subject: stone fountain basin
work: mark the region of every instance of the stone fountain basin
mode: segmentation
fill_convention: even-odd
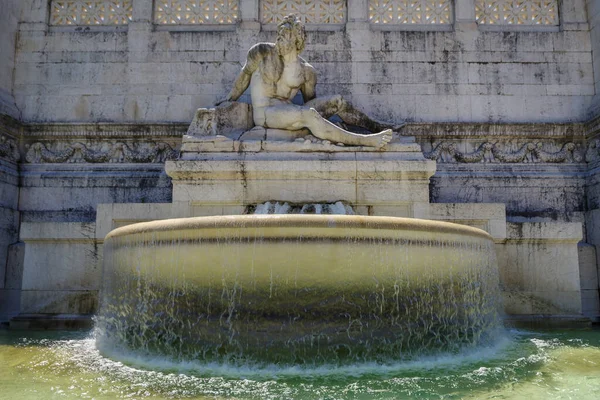
[[[347,360],[381,360],[394,353],[395,357],[441,349],[453,351],[465,345],[475,345],[496,326],[498,278],[493,239],[480,229],[450,223],[402,218],[334,215],[244,215],[204,217],[156,221],[117,228],[105,238],[105,267],[103,295],[99,320],[107,337],[128,347],[169,354],[181,358],[189,357],[225,361],[233,359],[267,360],[286,363],[311,362],[322,359]]]
[[[184,282],[206,284],[212,277],[220,279],[224,273],[234,273],[241,279],[252,279],[253,283],[266,282],[271,283],[279,277],[299,281],[318,282],[325,285],[338,285],[340,281],[355,281],[370,285],[374,275],[399,274],[407,278],[429,274],[444,276],[472,268],[472,264],[481,261],[473,258],[478,246],[486,246],[494,240],[485,231],[472,227],[450,223],[406,218],[333,215],[244,215],[204,217],[164,220],[135,224],[113,230],[107,235],[105,243],[114,243],[111,248],[126,260],[117,267],[129,272],[168,277],[172,282],[174,273]],[[402,263],[401,271],[396,267]],[[486,259],[490,254],[482,254]]]

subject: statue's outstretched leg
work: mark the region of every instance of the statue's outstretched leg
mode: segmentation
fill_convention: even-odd
[[[295,130],[304,128],[308,128],[313,135],[323,140],[328,140],[334,143],[343,143],[348,145],[367,146],[381,148],[387,145],[392,139],[392,130],[386,129],[377,133],[366,135],[357,134],[347,131],[324,119],[316,109],[299,106],[291,104],[272,106],[261,109],[254,109],[255,113],[264,113],[265,127],[281,129],[288,129]]]
[[[325,118],[329,118],[335,115],[339,116],[346,124],[362,127],[372,132],[378,132],[387,129],[395,131],[401,128],[405,124],[394,124],[382,122],[371,118],[356,108],[349,102],[344,99],[341,95],[333,95],[316,98],[306,103],[305,106],[314,108]]]

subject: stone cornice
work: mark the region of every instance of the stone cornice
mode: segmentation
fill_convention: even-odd
[[[505,124],[483,123],[410,123],[400,131],[402,135],[421,137],[447,137],[468,139],[471,138],[488,138],[495,137],[518,138],[526,138],[530,139],[539,138],[549,139],[554,138],[560,139],[569,138],[576,140],[584,140],[586,135],[586,125],[582,123],[546,124]]]
[[[424,153],[427,158],[443,163],[556,163],[564,164],[588,162],[597,163],[600,159],[600,143],[596,137],[600,132],[600,116],[586,123],[542,124],[439,123],[410,123],[399,132],[404,136],[414,136],[421,145]],[[154,163],[176,158],[182,137],[187,129],[187,124],[176,123],[162,124],[112,123],[30,123],[22,124],[10,117],[0,116],[0,156],[12,162],[37,163]]]
[[[84,124],[78,123],[37,123],[33,124],[24,124],[25,139],[54,139],[60,137],[73,137],[98,139],[121,138],[130,138],[132,139],[154,137],[176,137],[180,138],[187,130],[188,124],[140,124],[88,123]]]
[[[599,135],[600,135],[600,113],[599,115],[591,120],[587,123],[586,124],[586,138],[591,139]]]
[[[405,136],[443,136],[466,137],[487,137],[496,136],[537,138],[559,137],[585,138],[593,129],[600,130],[600,116],[587,123],[525,124],[463,123],[410,123],[402,129],[400,133]],[[22,125],[25,137],[86,137],[103,138],[120,137],[181,136],[187,132],[188,124],[183,123],[157,124],[127,123],[123,124],[107,123],[31,123]]]

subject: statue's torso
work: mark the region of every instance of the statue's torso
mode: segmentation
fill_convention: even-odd
[[[271,106],[283,103],[288,103],[295,97],[305,80],[304,63],[298,58],[291,62],[284,62],[283,69],[278,79],[264,72],[275,69],[270,65],[261,65],[253,74],[251,80],[251,92],[253,108]],[[265,64],[273,61],[268,57],[262,60],[261,64]]]

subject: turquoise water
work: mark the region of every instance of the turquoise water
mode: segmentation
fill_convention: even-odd
[[[600,399],[600,330],[540,331],[511,331],[494,347],[474,350],[466,354],[432,357],[399,364],[359,364],[342,367],[324,366],[307,369],[292,367],[281,369],[274,366],[258,369],[248,366],[235,368],[219,365],[169,362],[165,360],[139,358],[134,355],[121,353],[105,358],[96,350],[93,332],[17,332],[0,330],[0,399],[68,399],[73,398],[96,399],[181,399],[227,398],[244,399],[400,399],[404,398],[443,399],[473,398],[482,399],[547,399]]]

